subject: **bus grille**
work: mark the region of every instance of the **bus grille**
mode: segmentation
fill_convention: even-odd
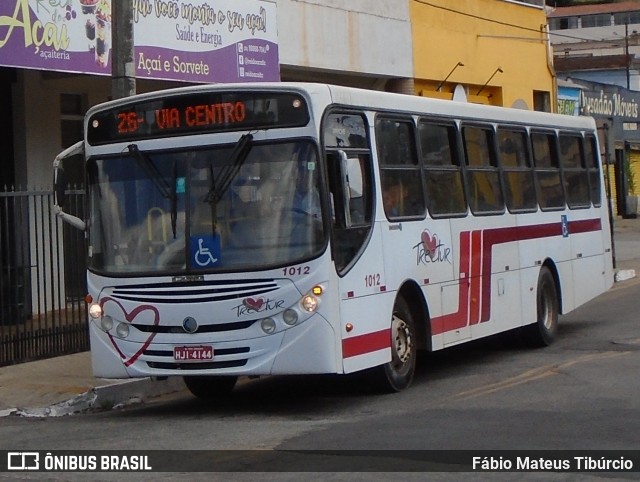
[[[203,370],[229,368],[241,367],[246,365],[248,361],[246,358],[233,360],[226,360],[199,362],[194,362],[186,363],[173,361],[173,352],[165,350],[145,350],[142,354],[146,356],[163,357],[168,361],[147,361],[146,363],[150,368],[168,370]],[[240,347],[236,348],[223,348],[214,350],[217,357],[222,356],[235,355],[247,353],[250,351],[249,347]]]
[[[236,360],[212,362],[200,362],[184,363],[180,362],[176,363],[158,362],[147,362],[147,364],[150,368],[168,370],[177,370],[175,371],[186,370],[192,371],[195,370],[204,370],[228,368],[232,368],[245,366],[248,360],[244,359],[245,360]]]
[[[177,304],[198,303],[229,300],[259,295],[271,292],[278,289],[277,283],[272,280],[238,280],[202,281],[176,284],[172,283],[158,283],[142,285],[131,285],[114,288],[111,296],[116,299],[144,303],[158,303]]]
[[[244,321],[210,324],[199,324],[197,330],[191,333],[194,334],[209,333],[231,331],[246,329],[253,325],[257,320],[248,320]],[[184,334],[185,330],[182,326],[160,325],[154,325],[132,324],[132,326],[143,332],[150,333],[175,334]]]

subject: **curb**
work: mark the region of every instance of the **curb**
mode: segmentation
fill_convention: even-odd
[[[636,277],[636,273],[635,269],[620,269],[622,270],[618,270],[615,274],[615,282],[619,282],[628,280]]]
[[[143,403],[152,398],[184,390],[184,384],[181,377],[170,377],[166,379],[160,380],[153,378],[133,379],[93,388],[66,401],[43,408],[24,409],[16,408],[0,411],[0,417],[11,415],[26,417],[58,417],[83,412],[117,409],[132,405]]]

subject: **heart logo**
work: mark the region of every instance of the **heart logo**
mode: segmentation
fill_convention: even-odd
[[[104,310],[104,305],[108,302],[113,302],[119,307],[124,315],[124,317],[130,324],[141,312],[150,311],[154,314],[154,320],[153,325],[156,326],[159,324],[159,312],[157,308],[151,305],[140,305],[130,312],[125,309],[120,302],[110,297],[106,297],[99,301]],[[118,345],[118,339],[109,334],[108,335],[112,344],[124,361],[124,365],[127,367],[133,364],[147,348],[155,337],[156,333],[155,332],[150,334],[139,350],[133,355],[127,359],[127,357],[123,352]]]
[[[438,238],[436,234],[431,235],[428,230],[424,230],[421,236],[422,242],[425,252],[430,258],[432,260],[436,258],[437,252],[436,252],[439,242]]]
[[[257,298],[250,297],[243,300],[243,305],[247,308],[257,312],[263,307],[265,303],[265,299],[261,297]]]

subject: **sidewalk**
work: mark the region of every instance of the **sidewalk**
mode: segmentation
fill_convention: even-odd
[[[94,378],[91,372],[90,354],[85,352],[76,354],[0,368],[0,416],[15,415],[40,417],[45,416],[59,416],[92,409],[107,409],[128,404],[140,403],[161,395],[186,389],[180,377],[174,377],[161,381],[149,379],[109,380]],[[616,218],[614,235],[616,263],[616,271],[626,273],[625,280],[635,276],[640,270],[640,219],[626,219]]]
[[[110,380],[96,378],[92,376],[90,353],[84,352],[75,354],[4,367],[0,367],[0,417],[8,415],[38,416],[59,416],[92,409],[109,409],[121,405],[139,403],[160,395],[185,389],[181,377],[175,377],[161,381],[150,379]]]

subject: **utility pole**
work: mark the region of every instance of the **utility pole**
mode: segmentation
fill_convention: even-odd
[[[626,21],[625,26],[625,55],[626,73],[627,89],[630,90],[630,64],[629,45],[628,24]]]
[[[135,65],[133,23],[133,12],[132,8],[133,2],[127,1],[113,0],[112,5],[112,96],[115,99],[131,96],[136,93]]]

